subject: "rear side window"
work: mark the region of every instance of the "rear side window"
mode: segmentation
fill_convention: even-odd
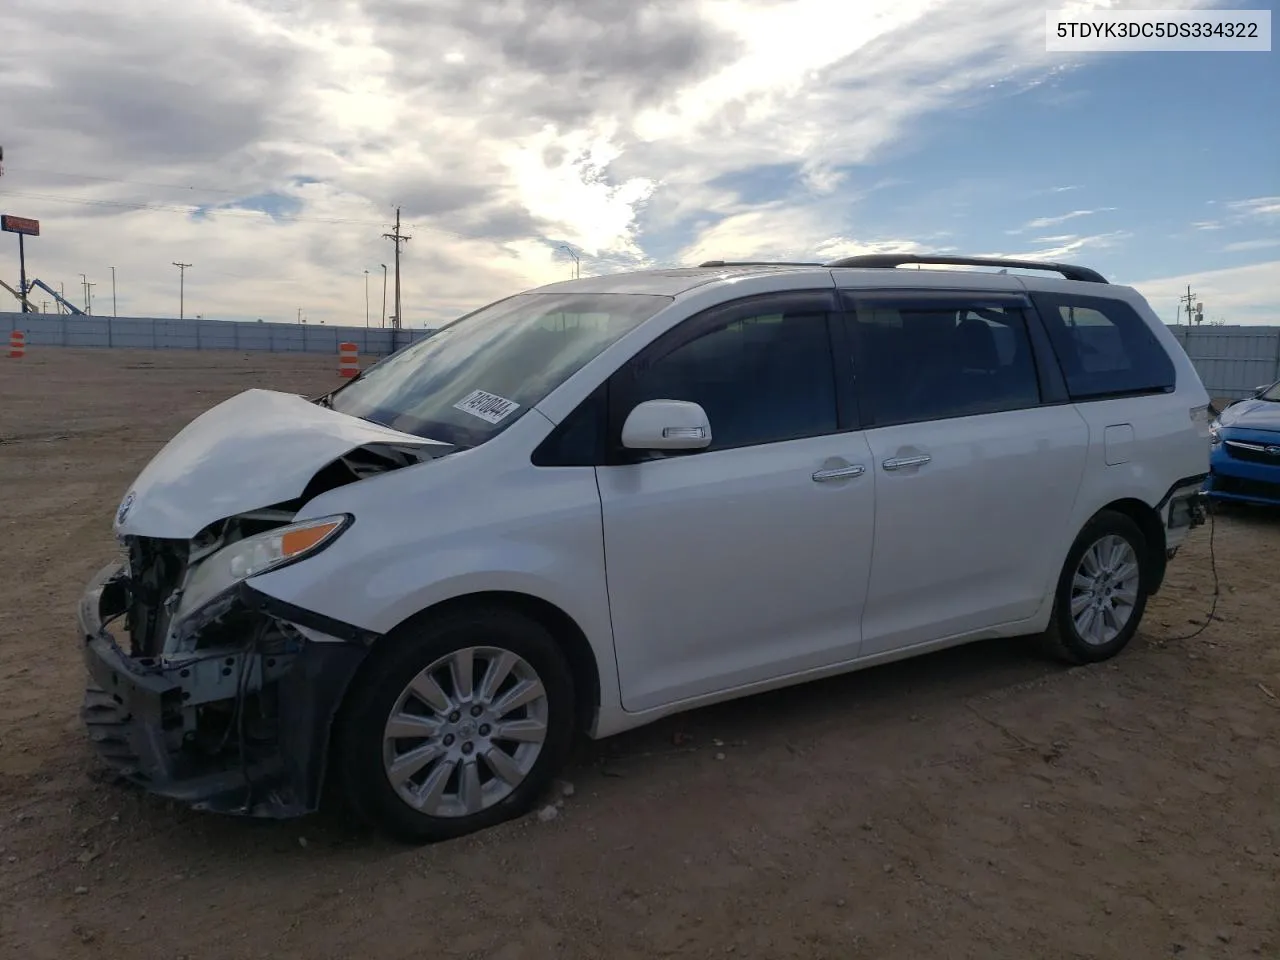
[[[1171,391],[1174,387],[1176,376],[1172,361],[1143,318],[1127,303],[1114,299],[1035,293],[1032,298],[1044,321],[1057,356],[1072,400],[1100,399],[1114,396]]]
[[[877,425],[935,420],[1020,409],[1038,405],[1041,399],[1038,377],[1023,310],[1020,306],[977,303],[949,299],[926,303],[859,303],[851,316],[862,376],[862,400]]]

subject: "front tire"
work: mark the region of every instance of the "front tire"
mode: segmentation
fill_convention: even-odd
[[[1072,664],[1100,662],[1115,656],[1128,644],[1137,631],[1145,610],[1152,576],[1148,545],[1138,525],[1126,515],[1112,511],[1102,511],[1086,524],[1069,551],[1058,582],[1051,624],[1045,636],[1050,653]]]
[[[461,836],[522,815],[536,802],[565,761],[572,741],[575,713],[572,673],[556,640],[543,626],[511,610],[473,608],[411,622],[388,637],[354,684],[337,732],[335,760],[346,798],[358,815],[388,835],[408,843],[430,843]]]

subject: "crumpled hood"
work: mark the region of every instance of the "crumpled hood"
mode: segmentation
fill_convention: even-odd
[[[1233,405],[1225,410],[1218,418],[1220,427],[1268,431],[1280,431],[1280,403],[1266,400],[1248,399]]]
[[[444,452],[450,445],[415,436],[330,410],[297,395],[252,388],[203,413],[172,438],[142,471],[119,506],[115,520],[115,534],[188,539],[216,520],[298,498],[319,470],[362,446],[378,445]]]

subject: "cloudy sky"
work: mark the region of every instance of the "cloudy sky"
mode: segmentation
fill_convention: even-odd
[[[1168,321],[1189,281],[1212,321],[1280,323],[1280,62],[1276,53],[1046,54],[1044,4],[1015,0],[125,0],[6,0],[0,7],[0,143],[6,151],[0,210],[41,219],[43,235],[27,245],[31,272],[83,303],[80,274],[93,281],[94,313],[111,313],[111,266],[116,267],[119,315],[177,315],[179,261],[186,262],[186,312],[227,319],[286,319],[363,324],[366,269],[373,325],[382,320],[382,263],[391,264],[390,222],[399,203],[405,216],[404,311],[408,326],[429,326],[517,290],[571,275],[565,244],[581,253],[583,274],[738,257],[826,258],[859,251],[898,250],[1024,255],[1082,262],[1143,290]],[[0,278],[17,285],[16,238],[0,234]],[[1249,6],[1178,0],[1139,4],[1099,1],[1078,8]]]

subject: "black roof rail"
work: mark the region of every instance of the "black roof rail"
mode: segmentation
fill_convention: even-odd
[[[1104,276],[1091,268],[1054,262],[1046,262],[993,257],[971,257],[938,255],[892,254],[866,254],[841,259],[825,263],[825,267],[884,268],[893,268],[906,264],[973,266],[1042,270],[1060,273],[1066,280],[1108,284]]]
[[[699,264],[699,268],[705,268],[735,266],[801,266],[822,267],[828,265],[818,262],[759,261],[737,261],[711,260]]]

